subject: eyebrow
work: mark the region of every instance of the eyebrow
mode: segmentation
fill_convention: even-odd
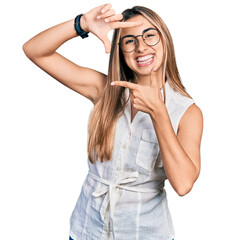
[[[144,30],[143,30],[142,34],[143,34],[149,30],[151,29],[155,29],[156,30],[155,28],[151,27],[149,28],[148,28]],[[126,35],[122,37],[121,40],[125,38],[126,37],[130,37],[135,35]]]

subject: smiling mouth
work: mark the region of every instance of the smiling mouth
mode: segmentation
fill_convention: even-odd
[[[152,64],[154,60],[154,55],[152,54],[150,54],[143,57],[140,57],[136,58],[136,62],[138,66],[143,67],[141,66],[146,66]]]

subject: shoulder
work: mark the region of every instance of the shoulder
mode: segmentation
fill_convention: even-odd
[[[195,128],[196,130],[201,129],[202,131],[203,125],[203,115],[201,109],[194,103],[187,108],[187,109],[183,115],[181,119],[178,127],[178,131],[179,131],[184,128],[188,129],[187,130],[191,128]]]
[[[201,120],[203,119],[203,115],[201,109],[194,103],[190,105],[184,114],[182,118],[183,118],[184,121],[189,119],[192,120],[197,120],[195,121]]]
[[[173,125],[176,134],[177,133],[183,129],[191,131],[193,127],[194,128],[198,129],[202,129],[203,119],[202,111],[201,110],[195,103],[194,99],[186,92],[182,92],[178,91],[170,84],[168,84],[167,87],[168,99],[166,95],[166,103],[169,114],[171,117]]]
[[[179,90],[181,89],[176,89],[173,85],[173,84],[167,81],[166,86],[166,92],[168,96],[168,101],[169,101],[173,100],[174,104],[179,105],[188,105],[194,102],[193,98],[185,91]]]

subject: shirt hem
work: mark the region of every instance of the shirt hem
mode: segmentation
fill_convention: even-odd
[[[167,240],[173,240],[171,239],[175,240],[175,235],[173,235]]]
[[[69,235],[72,239],[73,237],[73,240],[79,240],[70,229],[69,234]],[[173,235],[169,238],[165,240],[173,240],[171,239],[175,240],[175,235]],[[138,239],[139,239],[139,238],[138,237]]]
[[[73,240],[78,240],[78,239],[70,229],[69,234],[69,235],[72,239],[73,237]]]

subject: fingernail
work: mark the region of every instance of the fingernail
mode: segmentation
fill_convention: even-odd
[[[105,19],[105,22],[109,22],[109,19]]]
[[[111,82],[111,85],[115,85],[115,83],[113,82]]]
[[[97,19],[100,19],[102,17],[99,15],[98,14]]]
[[[102,9],[101,12],[104,13],[105,11],[105,9]]]
[[[156,67],[152,70],[156,71],[158,69]]]

